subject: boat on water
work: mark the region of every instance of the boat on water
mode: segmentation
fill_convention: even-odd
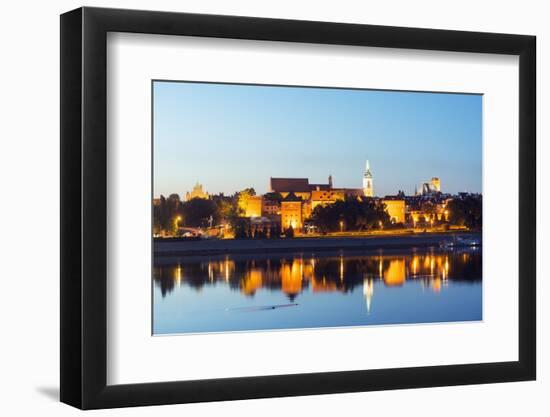
[[[447,240],[440,242],[440,246],[443,248],[468,247],[475,247],[481,245],[481,239],[474,237],[464,237],[453,235],[453,240]]]

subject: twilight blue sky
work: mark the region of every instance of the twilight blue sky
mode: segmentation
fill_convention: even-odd
[[[396,194],[399,188],[412,195],[416,186],[434,176],[441,177],[442,191],[454,193],[461,191],[481,192],[482,176],[482,95],[445,94],[360,90],[215,84],[155,81],[154,88],[154,195],[178,193],[182,198],[198,180],[209,193],[223,192],[229,194],[252,185],[259,194],[268,191],[269,177],[308,177],[312,183],[327,182],[328,175],[332,174],[335,187],[360,188],[366,159],[370,161],[376,195]]]

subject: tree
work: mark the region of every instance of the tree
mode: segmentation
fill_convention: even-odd
[[[179,217],[183,218],[182,207],[178,194],[171,194],[167,199],[161,194],[159,204],[153,207],[153,226],[155,233],[166,233],[174,235],[176,231],[174,226],[175,220]]]
[[[242,213],[246,212],[248,201],[251,197],[256,195],[254,188],[248,188],[236,193],[235,197],[238,204],[238,207],[244,212]]]
[[[315,207],[311,217],[311,221],[322,233],[340,231],[340,222],[344,223],[347,230],[353,231],[358,230],[368,230],[378,226],[380,223],[386,224],[390,221],[389,216],[385,210],[385,206],[372,199],[359,199],[351,197],[343,201],[337,201],[329,205]]]
[[[186,226],[195,227],[207,226],[208,220],[212,215],[215,224],[219,219],[219,213],[215,202],[209,199],[194,198],[182,204],[183,218]]]
[[[179,205],[181,202],[181,200],[179,195],[175,193],[169,195],[168,200],[173,202],[175,205]]]
[[[284,233],[286,238],[294,238],[294,230],[292,226],[289,226],[285,231]]]
[[[482,225],[482,199],[481,195],[468,195],[468,196],[452,199],[447,205],[447,209],[449,212],[449,223],[454,225],[465,226],[471,229],[481,229]]]
[[[270,238],[273,239],[279,239],[281,234],[281,231],[280,224],[276,222],[270,226]]]
[[[227,220],[234,213],[236,209],[236,205],[234,199],[232,198],[223,198],[216,200],[217,208],[218,215],[221,220],[225,219]]]
[[[234,237],[237,239],[245,239],[249,237],[249,228],[248,221],[246,218],[242,217],[238,217],[233,220],[232,228],[234,233]]]

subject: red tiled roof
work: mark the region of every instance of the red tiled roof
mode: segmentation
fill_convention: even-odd
[[[270,185],[271,191],[276,192],[308,192],[310,191],[308,178],[270,178]]]

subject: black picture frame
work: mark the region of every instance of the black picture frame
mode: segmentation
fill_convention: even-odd
[[[79,408],[88,409],[288,396],[532,380],[536,377],[536,122],[536,38],[531,36],[364,25],[196,14],[94,8],[84,7],[61,15],[61,330],[61,401]],[[106,283],[107,205],[107,180],[106,41],[108,32],[122,32],[328,44],[519,55],[519,288],[519,361],[505,362],[265,376],[107,386],[107,287]]]

